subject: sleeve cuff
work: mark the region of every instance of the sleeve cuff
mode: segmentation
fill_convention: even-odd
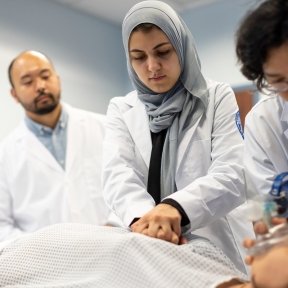
[[[129,225],[129,227],[130,227],[141,218],[134,218]]]
[[[166,204],[168,204],[172,206],[178,210],[181,215],[181,227],[185,227],[190,224],[190,221],[186,213],[182,207],[178,202],[173,199],[172,199],[167,198],[162,201],[161,202],[161,203]]]

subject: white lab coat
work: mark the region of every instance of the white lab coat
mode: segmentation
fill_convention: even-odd
[[[241,271],[245,271],[243,260],[245,253],[242,244],[244,237],[254,237],[252,224],[238,211],[230,212],[246,201],[245,182],[242,161],[243,153],[243,139],[235,123],[235,116],[238,110],[234,94],[228,85],[209,81],[209,102],[206,112],[184,136],[179,144],[176,172],[176,183],[178,191],[168,197],[174,199],[183,207],[191,223],[190,231],[194,233],[208,238],[224,251]],[[134,218],[142,216],[155,206],[153,199],[146,190],[150,157],[152,147],[147,115],[144,106],[138,98],[135,91],[124,97],[117,97],[111,100],[107,114],[106,136],[104,141],[103,186],[104,197],[108,205],[122,220],[125,226],[129,225]]]
[[[288,103],[283,100],[280,96],[275,95],[269,97],[267,96],[258,102],[247,115],[245,121],[245,162],[244,160],[248,189],[251,197],[261,194],[267,194],[271,189],[274,177],[280,173],[288,171]]]
[[[24,232],[32,232],[44,226],[61,222],[78,222],[102,225],[106,223],[109,210],[105,204],[101,191],[101,179],[102,149],[104,133],[104,116],[81,110],[65,105],[69,116],[67,135],[66,166],[65,172],[52,155],[28,128],[23,121],[7,138],[2,141],[0,151],[0,241],[10,239]]]

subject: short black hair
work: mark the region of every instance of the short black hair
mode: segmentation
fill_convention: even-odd
[[[14,85],[12,77],[12,70],[15,63],[18,59],[20,57],[24,54],[27,53],[32,52],[36,52],[41,54],[48,60],[52,67],[54,67],[54,66],[51,60],[48,56],[41,52],[33,50],[26,50],[22,52],[15,57],[10,63],[8,67],[8,77],[11,87],[14,88]]]
[[[258,89],[262,90],[266,85],[263,69],[263,65],[267,58],[268,54],[271,49],[276,48],[288,41],[288,0],[266,0],[259,5],[253,10],[249,11],[247,15],[242,20],[236,34],[236,54],[241,67],[241,71],[246,78],[255,82]]]

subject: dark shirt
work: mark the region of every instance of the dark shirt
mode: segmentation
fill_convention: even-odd
[[[148,182],[147,189],[148,193],[152,196],[154,200],[156,205],[160,203],[168,204],[172,206],[178,210],[181,215],[181,226],[187,226],[190,222],[188,217],[181,205],[173,199],[165,199],[161,202],[161,164],[163,148],[167,131],[167,128],[158,133],[151,132],[152,145],[152,149],[149,168],[148,177]]]

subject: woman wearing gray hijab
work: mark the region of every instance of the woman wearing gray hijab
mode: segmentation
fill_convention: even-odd
[[[201,72],[199,60],[192,35],[183,21],[171,7],[160,1],[143,1],[132,7],[123,21],[122,33],[129,75],[135,90],[124,97],[116,97],[111,100],[107,113],[106,139],[104,145],[103,191],[107,204],[121,220],[124,227],[130,227],[132,231],[178,244],[186,243],[192,233],[207,238],[223,250],[240,271],[247,272],[243,261],[245,253],[241,244],[244,237],[254,237],[252,225],[240,216],[241,211],[235,208],[245,202],[245,182],[242,163],[243,134],[240,122],[238,107],[232,89],[226,84],[206,79]]]

